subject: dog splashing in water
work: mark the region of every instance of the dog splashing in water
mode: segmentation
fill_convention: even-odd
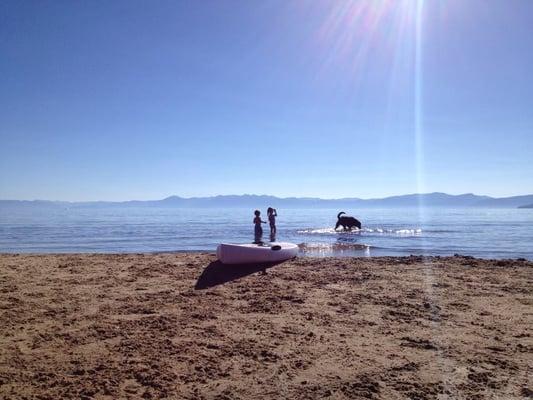
[[[336,231],[340,225],[341,226],[342,226],[344,230],[350,230],[356,227],[361,230],[361,222],[352,216],[344,215],[342,215],[347,213],[343,212],[340,212],[337,216],[338,219],[335,228]]]

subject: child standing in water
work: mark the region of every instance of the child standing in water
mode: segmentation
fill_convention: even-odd
[[[271,238],[275,238],[276,232],[276,225],[275,225],[277,214],[277,210],[271,207],[270,206],[267,210],[267,214],[270,226],[270,234]]]
[[[262,236],[263,232],[261,224],[266,222],[261,220],[260,215],[260,211],[258,210],[254,210],[255,217],[253,221],[254,225],[254,243],[258,243],[258,244],[262,243]]]

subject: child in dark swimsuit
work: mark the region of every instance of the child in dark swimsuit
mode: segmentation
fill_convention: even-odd
[[[262,243],[262,236],[263,232],[261,224],[266,222],[261,220],[260,215],[260,211],[258,210],[254,210],[255,217],[253,221],[254,225],[254,243],[258,243],[258,244]]]

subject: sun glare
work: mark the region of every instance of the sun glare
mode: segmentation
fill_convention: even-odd
[[[348,63],[354,71],[365,66],[371,52],[379,51],[386,52],[391,56],[397,56],[402,53],[404,49],[412,49],[418,5],[417,0],[381,0],[363,1],[353,0],[336,2],[327,12],[319,31],[319,41],[327,51],[328,55],[326,59],[327,63]]]

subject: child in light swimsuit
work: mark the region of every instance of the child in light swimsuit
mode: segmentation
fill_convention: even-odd
[[[276,224],[277,210],[271,207],[270,206],[267,210],[267,214],[270,226],[270,235],[275,238],[276,232]]]

